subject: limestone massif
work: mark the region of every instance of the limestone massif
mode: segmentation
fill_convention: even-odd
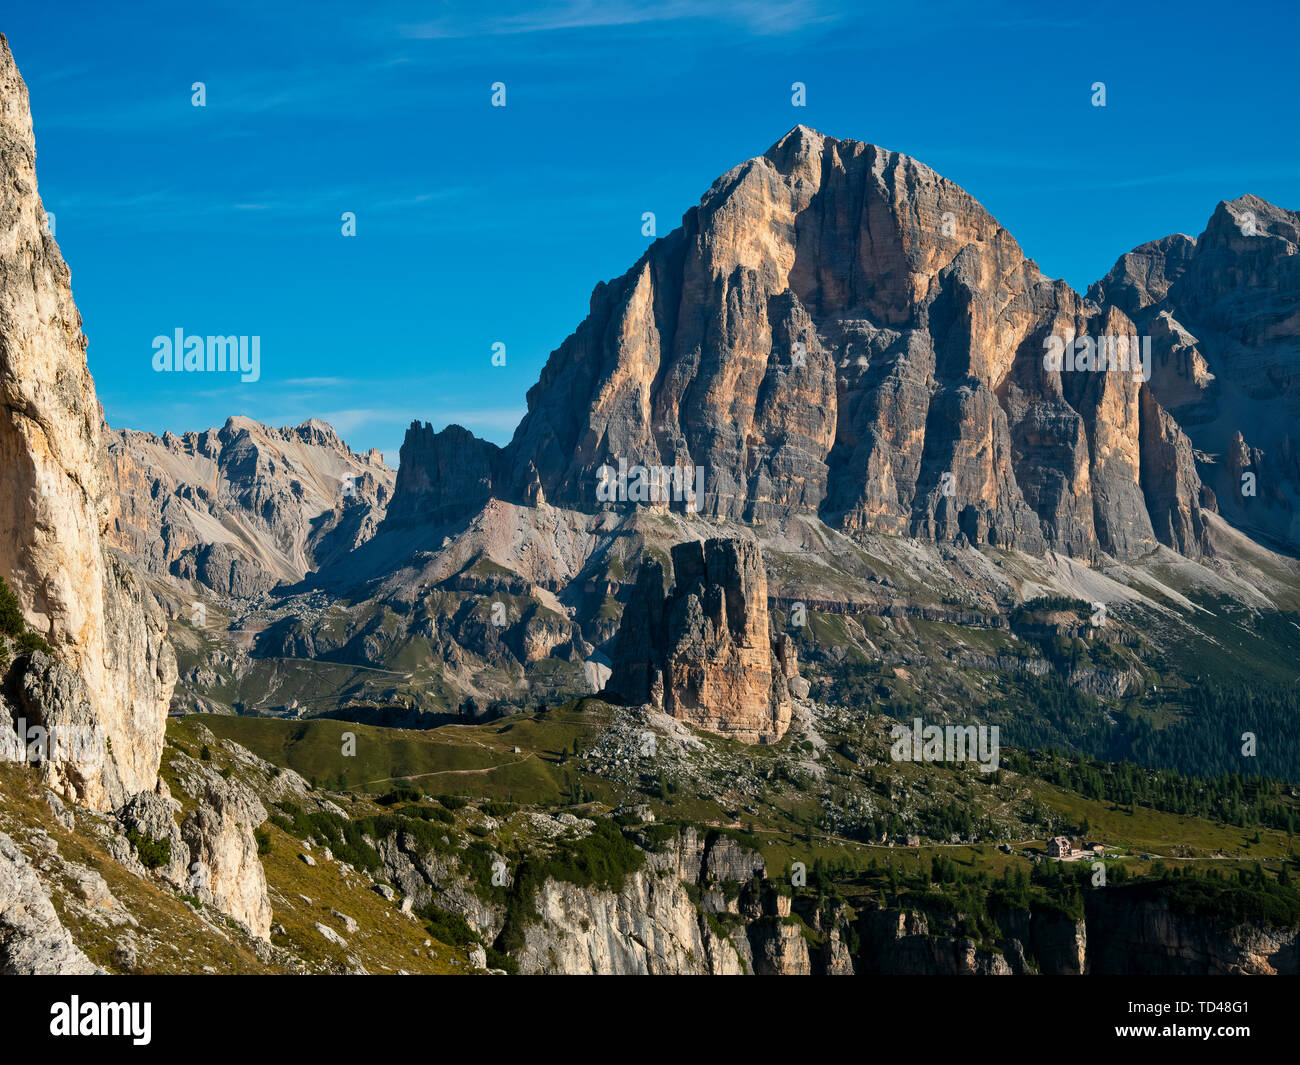
[[[1110,272],[1088,290],[1090,299],[1117,306],[1152,338],[1154,365],[1149,394],[1184,428],[1194,447],[1195,469],[1185,468],[1179,475],[1189,482],[1197,475],[1224,518],[1256,537],[1294,551],[1300,544],[1300,261],[1300,217],[1255,196],[1248,195],[1220,203],[1199,238],[1177,235],[1144,244],[1120,258]]]
[[[1204,510],[1215,507],[1201,480],[1214,456],[1201,455],[1176,413],[1201,396],[1205,365],[1258,362],[1258,374],[1243,366],[1237,392],[1293,412],[1297,393],[1293,361],[1297,297],[1294,283],[1296,214],[1248,197],[1219,207],[1200,243],[1177,236],[1133,252],[1086,297],[1044,275],[1005,229],[963,189],[905,155],[853,140],[835,140],[800,125],[765,153],[732,169],[622,277],[595,287],[589,316],[552,355],[528,398],[528,412],[505,449],[476,440],[459,428],[413,427],[407,438],[395,508],[450,518],[472,484],[472,495],[596,510],[602,464],[704,468],[703,515],[754,521],[794,513],[816,514],[837,528],[1095,557],[1133,557],[1162,544],[1195,558],[1205,550]],[[1150,335],[1153,381],[1126,370],[1093,371],[1046,368],[1046,342]],[[1264,461],[1274,470],[1268,528],[1281,529],[1297,512],[1288,485],[1296,451],[1286,430],[1268,429],[1258,444],[1267,459],[1221,435],[1205,442],[1229,469]],[[1194,355],[1181,319],[1190,319],[1206,338]],[[1248,237],[1234,223],[1252,205],[1257,226]],[[1161,316],[1169,299],[1181,315]]]
[[[122,814],[167,793],[159,777],[166,717],[178,670],[163,610],[116,545],[109,528],[123,503],[116,473],[110,475],[109,436],[86,363],[86,341],[72,296],[70,274],[48,229],[35,178],[35,153],[27,93],[4,37],[0,36],[0,234],[0,575],[13,590],[28,630],[49,646],[17,654],[6,631],[1,658],[6,674],[0,696],[0,748],[34,764],[56,803],[65,800],[97,812]],[[260,804],[240,803],[225,782],[217,779],[181,827],[189,853],[207,871],[208,901],[265,939],[271,910],[252,832],[267,814]],[[94,969],[74,947],[21,852],[0,835],[0,971],[84,973]],[[93,896],[103,880],[87,870],[83,878]],[[153,842],[174,832],[169,813]],[[135,862],[130,846],[123,837],[121,859]]]
[[[964,190],[906,155],[796,127],[765,153],[730,170],[622,277],[595,286],[588,316],[551,356],[528,397],[528,411],[506,447],[479,440],[463,427],[411,424],[388,504],[368,509],[367,539],[351,554],[327,557],[311,585],[392,610],[396,633],[367,605],[327,634],[310,630],[316,604],[282,600],[257,644],[260,656],[328,658],[391,669],[411,643],[444,665],[453,704],[519,696],[486,678],[526,674],[539,659],[562,658],[543,694],[594,690],[563,675],[580,658],[583,671],[600,673],[637,559],[617,541],[699,538],[701,522],[742,525],[769,549],[796,523],[807,521],[860,542],[875,536],[1065,555],[1084,563],[1157,559],[1166,547],[1196,560],[1212,554],[1212,512],[1285,550],[1299,547],[1292,437],[1300,397],[1294,372],[1296,215],[1248,196],[1219,206],[1201,238],[1173,236],[1133,250],[1085,295],[1043,274],[1007,231]],[[699,504],[601,499],[601,466],[704,470]],[[1148,336],[1151,373],[1048,368],[1051,343]],[[774,577],[784,599],[853,598],[842,555],[829,564],[842,580],[827,593]],[[374,675],[365,685],[367,701],[395,700]],[[1257,497],[1239,491],[1243,472],[1258,483]],[[505,618],[489,617],[490,595],[507,607]],[[655,527],[665,508],[683,523]]]

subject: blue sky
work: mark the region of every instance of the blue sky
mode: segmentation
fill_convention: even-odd
[[[710,0],[451,3],[106,4],[49,0],[6,13],[3,29],[32,94],[40,189],[71,271],[99,393],[111,425],[159,432],[209,428],[234,413],[281,425],[324,416],[357,451],[379,446],[393,462],[409,421],[458,422],[498,443],[508,439],[545,358],[583,319],[594,283],[622,274],[646,247],[640,216],[653,210],[663,236],[721,173],[766,149],[796,123],[909,153],[965,187],[1007,227],[1045,272],[1083,288],[1133,245],[1174,231],[1198,234],[1218,201],[1251,192],[1293,209],[1300,203],[1300,18],[1295,2],[1183,3],[1156,14],[1132,3],[1075,5],[1073,12],[1039,4],[777,2],[718,4]],[[152,371],[152,338],[175,331],[261,336],[260,381]],[[1107,107],[1091,106],[1091,83],[1106,82]],[[807,107],[791,106],[792,82],[807,84]],[[506,83],[507,107],[490,106],[492,83]],[[357,214],[357,236],[341,236],[342,212]],[[206,84],[206,108],[191,106],[193,82]],[[506,344],[506,367],[490,365],[495,342]]]

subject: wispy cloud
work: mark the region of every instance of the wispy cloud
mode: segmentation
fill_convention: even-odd
[[[359,383],[352,379],[337,377],[304,377],[287,379],[283,383],[288,386],[295,387],[346,387]]]
[[[460,39],[472,37],[514,35],[622,27],[693,20],[725,22],[759,36],[788,34],[815,24],[831,22],[841,17],[838,5],[809,0],[771,3],[760,0],[736,3],[712,2],[708,0],[569,0],[560,4],[520,6],[512,13],[482,17],[476,12],[472,14],[453,12],[432,20],[399,25],[398,32],[409,39]]]
[[[255,196],[242,200],[195,195],[195,191],[166,187],[139,193],[120,193],[90,185],[81,190],[62,195],[55,192],[44,197],[48,209],[57,213],[60,228],[130,230],[138,232],[176,231],[179,227],[228,230],[231,225],[255,225],[260,233],[280,222],[301,230],[304,221],[336,229],[343,211],[354,211],[361,225],[369,228],[374,222],[400,224],[404,230],[463,226],[473,224],[457,206],[476,192],[467,186],[451,186],[433,191],[361,186],[307,187],[254,190]],[[488,219],[485,226],[489,228],[498,220]]]

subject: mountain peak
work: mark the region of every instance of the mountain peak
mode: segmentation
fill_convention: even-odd
[[[827,139],[835,140],[824,134],[804,124],[797,124],[781,137],[765,154],[769,155],[773,152],[792,146],[813,146],[819,151]]]
[[[555,505],[600,509],[598,470],[618,465],[706,471],[698,512],[716,518],[759,521],[811,513],[839,528],[1094,558],[1100,551],[1124,558],[1165,543],[1197,555],[1203,547],[1198,485],[1187,440],[1140,397],[1143,381],[1133,374],[1082,375],[1043,369],[1044,336],[1115,333],[1117,308],[1087,304],[1067,284],[1047,281],[1010,235],[968,192],[911,157],[861,141],[832,138],[799,123],[760,156],[740,163],[715,181],[675,238],[656,242],[632,271],[594,292],[590,318],[554,353],[528,398],[530,408],[500,462],[489,461],[509,499],[528,500],[533,491]],[[482,495],[482,460],[464,464]],[[1099,445],[1115,437],[1125,443],[1113,452]]]
[[[8,126],[29,150],[33,147],[33,130],[29,104],[28,90],[19,72],[6,37],[0,33],[0,126]]]
[[[1297,212],[1288,210],[1252,194],[1245,194],[1233,199],[1220,201],[1202,236],[1221,239],[1225,241],[1239,241],[1244,238],[1258,237],[1279,239],[1289,246],[1286,253],[1293,254],[1300,243],[1300,227]]]

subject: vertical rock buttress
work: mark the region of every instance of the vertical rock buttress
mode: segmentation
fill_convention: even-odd
[[[664,597],[661,565],[652,559],[645,561],[621,625],[607,692],[624,703],[654,703],[672,716],[701,728],[748,743],[771,743],[781,739],[789,725],[792,711],[787,681],[797,673],[794,646],[784,635],[772,638],[767,600],[767,581],[760,548],[754,541],[718,538],[704,542],[690,541],[673,547],[674,589]]]
[[[99,809],[114,809],[133,793],[155,787],[176,667],[163,612],[151,595],[103,544],[107,520],[103,415],[86,362],[86,341],[72,296],[69,271],[50,232],[35,178],[35,151],[28,95],[5,38],[0,34],[0,278],[0,574],[16,592],[30,627],[52,644],[57,659],[35,656],[24,683],[25,691],[53,693],[52,699],[22,701],[28,724],[91,723],[102,728],[107,748],[99,762],[45,763],[49,782],[68,798]]]

